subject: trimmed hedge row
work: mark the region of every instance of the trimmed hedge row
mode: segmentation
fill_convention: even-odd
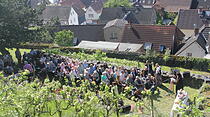
[[[158,63],[161,65],[172,67],[179,67],[188,69],[192,69],[202,71],[210,72],[210,61],[209,59],[199,58],[188,57],[176,56],[166,56],[162,55],[150,56],[146,56],[139,53],[132,52],[128,52],[110,51],[102,51],[105,52],[107,57],[113,58],[124,59],[132,60],[141,62],[145,62],[147,60],[152,61],[150,62]],[[72,52],[70,53],[77,52],[75,53],[82,52],[89,54],[92,54],[96,51],[94,50],[83,49],[77,48],[62,48],[61,51],[67,53]]]

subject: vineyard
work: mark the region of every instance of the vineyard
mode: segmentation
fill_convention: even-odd
[[[70,80],[66,77],[61,78],[50,81],[49,75],[44,81],[35,74],[31,78],[31,74],[28,70],[7,76],[1,73],[0,78],[0,116],[5,117],[50,117],[48,116],[57,117],[109,117],[130,116],[135,117],[141,116],[166,117],[170,114],[174,99],[175,94],[166,87],[170,87],[168,83],[164,83],[160,86],[157,87],[155,91],[151,90],[145,90],[141,92],[141,97],[137,97],[132,94],[133,85],[126,85],[123,90],[119,92],[117,85],[107,85],[106,81],[99,84],[95,83],[97,82],[86,80],[88,79],[78,80],[76,77]],[[205,115],[209,110],[208,103],[205,97],[207,97],[209,89],[209,85],[204,83],[202,87],[199,89],[192,88],[187,86],[183,89],[187,91],[190,97],[190,105],[178,111],[181,115],[185,116],[194,117],[201,117]],[[83,53],[77,54],[64,54],[67,56],[77,59],[83,60],[88,59],[94,61],[105,61],[117,65],[133,66],[139,65],[134,62],[131,64],[125,60],[108,61],[110,58],[106,58],[104,54],[100,52],[93,55],[88,55]],[[53,52],[54,54],[61,55],[62,53]]]
[[[26,71],[14,76],[12,76],[5,78],[1,75],[0,83],[1,95],[1,102],[0,106],[1,108],[0,115],[3,117],[8,117],[23,116],[27,117],[32,116],[47,117],[51,116],[56,117],[97,117],[101,116],[105,117],[114,116],[126,116],[125,112],[118,103],[119,99],[135,104],[133,116],[140,116],[134,111],[139,107],[144,108],[145,115],[150,116],[150,112],[153,110],[156,116],[165,116],[156,110],[159,108],[155,105],[151,106],[151,101],[157,101],[161,98],[159,91],[154,92],[154,94],[149,91],[143,93],[145,100],[139,100],[133,97],[129,97],[130,87],[125,88],[126,90],[121,94],[115,93],[115,87],[109,87],[105,84],[101,84],[99,88],[93,83],[86,81],[77,82],[73,82],[71,87],[66,85],[62,85],[57,81],[50,82],[47,79],[44,84],[43,84],[36,80],[34,82],[28,83],[27,79],[28,72]],[[192,115],[197,117],[203,115],[203,111],[199,111],[195,107]],[[197,98],[196,102],[200,103],[205,99],[203,98]]]

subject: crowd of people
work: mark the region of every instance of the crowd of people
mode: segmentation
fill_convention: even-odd
[[[124,66],[118,66],[108,65],[107,63],[98,61],[99,62],[92,62],[87,60],[81,61],[77,60],[67,57],[51,54],[46,53],[36,50],[32,50],[28,53],[24,52],[22,56],[19,49],[16,49],[15,53],[18,63],[15,68],[14,62],[11,55],[9,54],[2,56],[0,56],[0,70],[4,71],[5,76],[11,75],[18,72],[21,68],[22,70],[27,69],[30,73],[28,81],[34,80],[37,76],[42,83],[47,77],[51,81],[56,80],[61,81],[59,82],[64,83],[67,78],[68,82],[67,85],[71,86],[73,81],[82,80],[87,80],[91,82],[95,82],[99,86],[102,82],[110,86],[115,85],[119,86],[117,91],[122,92],[125,86],[133,86],[132,95],[139,96],[141,95],[141,91],[146,90],[150,90],[154,91],[159,84],[160,86],[162,82],[161,73],[161,67],[158,63],[154,64],[146,60],[145,67],[146,68],[140,69],[136,67],[128,68]],[[172,84],[178,84],[178,89],[183,88],[182,77],[180,73],[175,73],[171,81]],[[33,76],[36,75],[36,77]]]

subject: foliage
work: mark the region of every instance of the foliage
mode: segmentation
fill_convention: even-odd
[[[99,50],[96,50],[95,54],[94,55],[95,60],[97,60],[102,61],[105,56],[106,58],[106,53],[103,52]]]
[[[146,50],[146,52],[145,56],[150,57],[155,57],[156,56],[156,52],[153,50]]]
[[[202,97],[194,97],[194,98],[193,102],[189,105],[188,106],[184,105],[181,105],[184,107],[178,110],[179,115],[180,114],[182,115],[180,116],[187,117],[203,117],[204,115],[204,110],[202,108],[204,99],[206,98]]]
[[[131,2],[130,4],[129,0],[107,0],[105,4],[104,5],[105,8],[110,8],[122,6],[127,7],[131,7]]]
[[[161,13],[157,13],[157,15],[156,24],[161,25],[163,24],[163,17],[159,14]]]
[[[73,32],[72,32],[69,30],[63,30],[61,31],[60,31],[56,33],[55,34],[55,43],[61,46],[69,46],[73,45],[73,39],[74,35]]]
[[[33,40],[39,35],[37,32],[41,31],[41,28],[32,28],[41,25],[41,21],[39,20],[38,15],[41,14],[43,9],[41,8],[34,9],[29,6],[26,1],[27,0],[0,0],[0,14],[1,12],[0,18],[1,16],[0,25],[0,47],[3,48],[8,47],[12,47],[17,44],[19,44],[23,42],[27,42]]]
[[[171,19],[172,21],[176,18],[177,14],[178,13],[169,12],[165,12],[164,17],[166,19]]]
[[[163,10],[159,10],[161,11],[157,12],[157,17],[156,24],[161,25],[163,25],[163,20],[168,19],[169,19],[176,24],[178,18],[177,13],[167,12]]]

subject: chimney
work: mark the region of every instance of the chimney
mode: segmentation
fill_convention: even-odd
[[[199,28],[195,28],[194,30],[194,34],[195,36],[199,34]]]
[[[194,30],[194,36],[196,36],[199,32],[199,27],[198,29],[197,24],[193,24]]]

